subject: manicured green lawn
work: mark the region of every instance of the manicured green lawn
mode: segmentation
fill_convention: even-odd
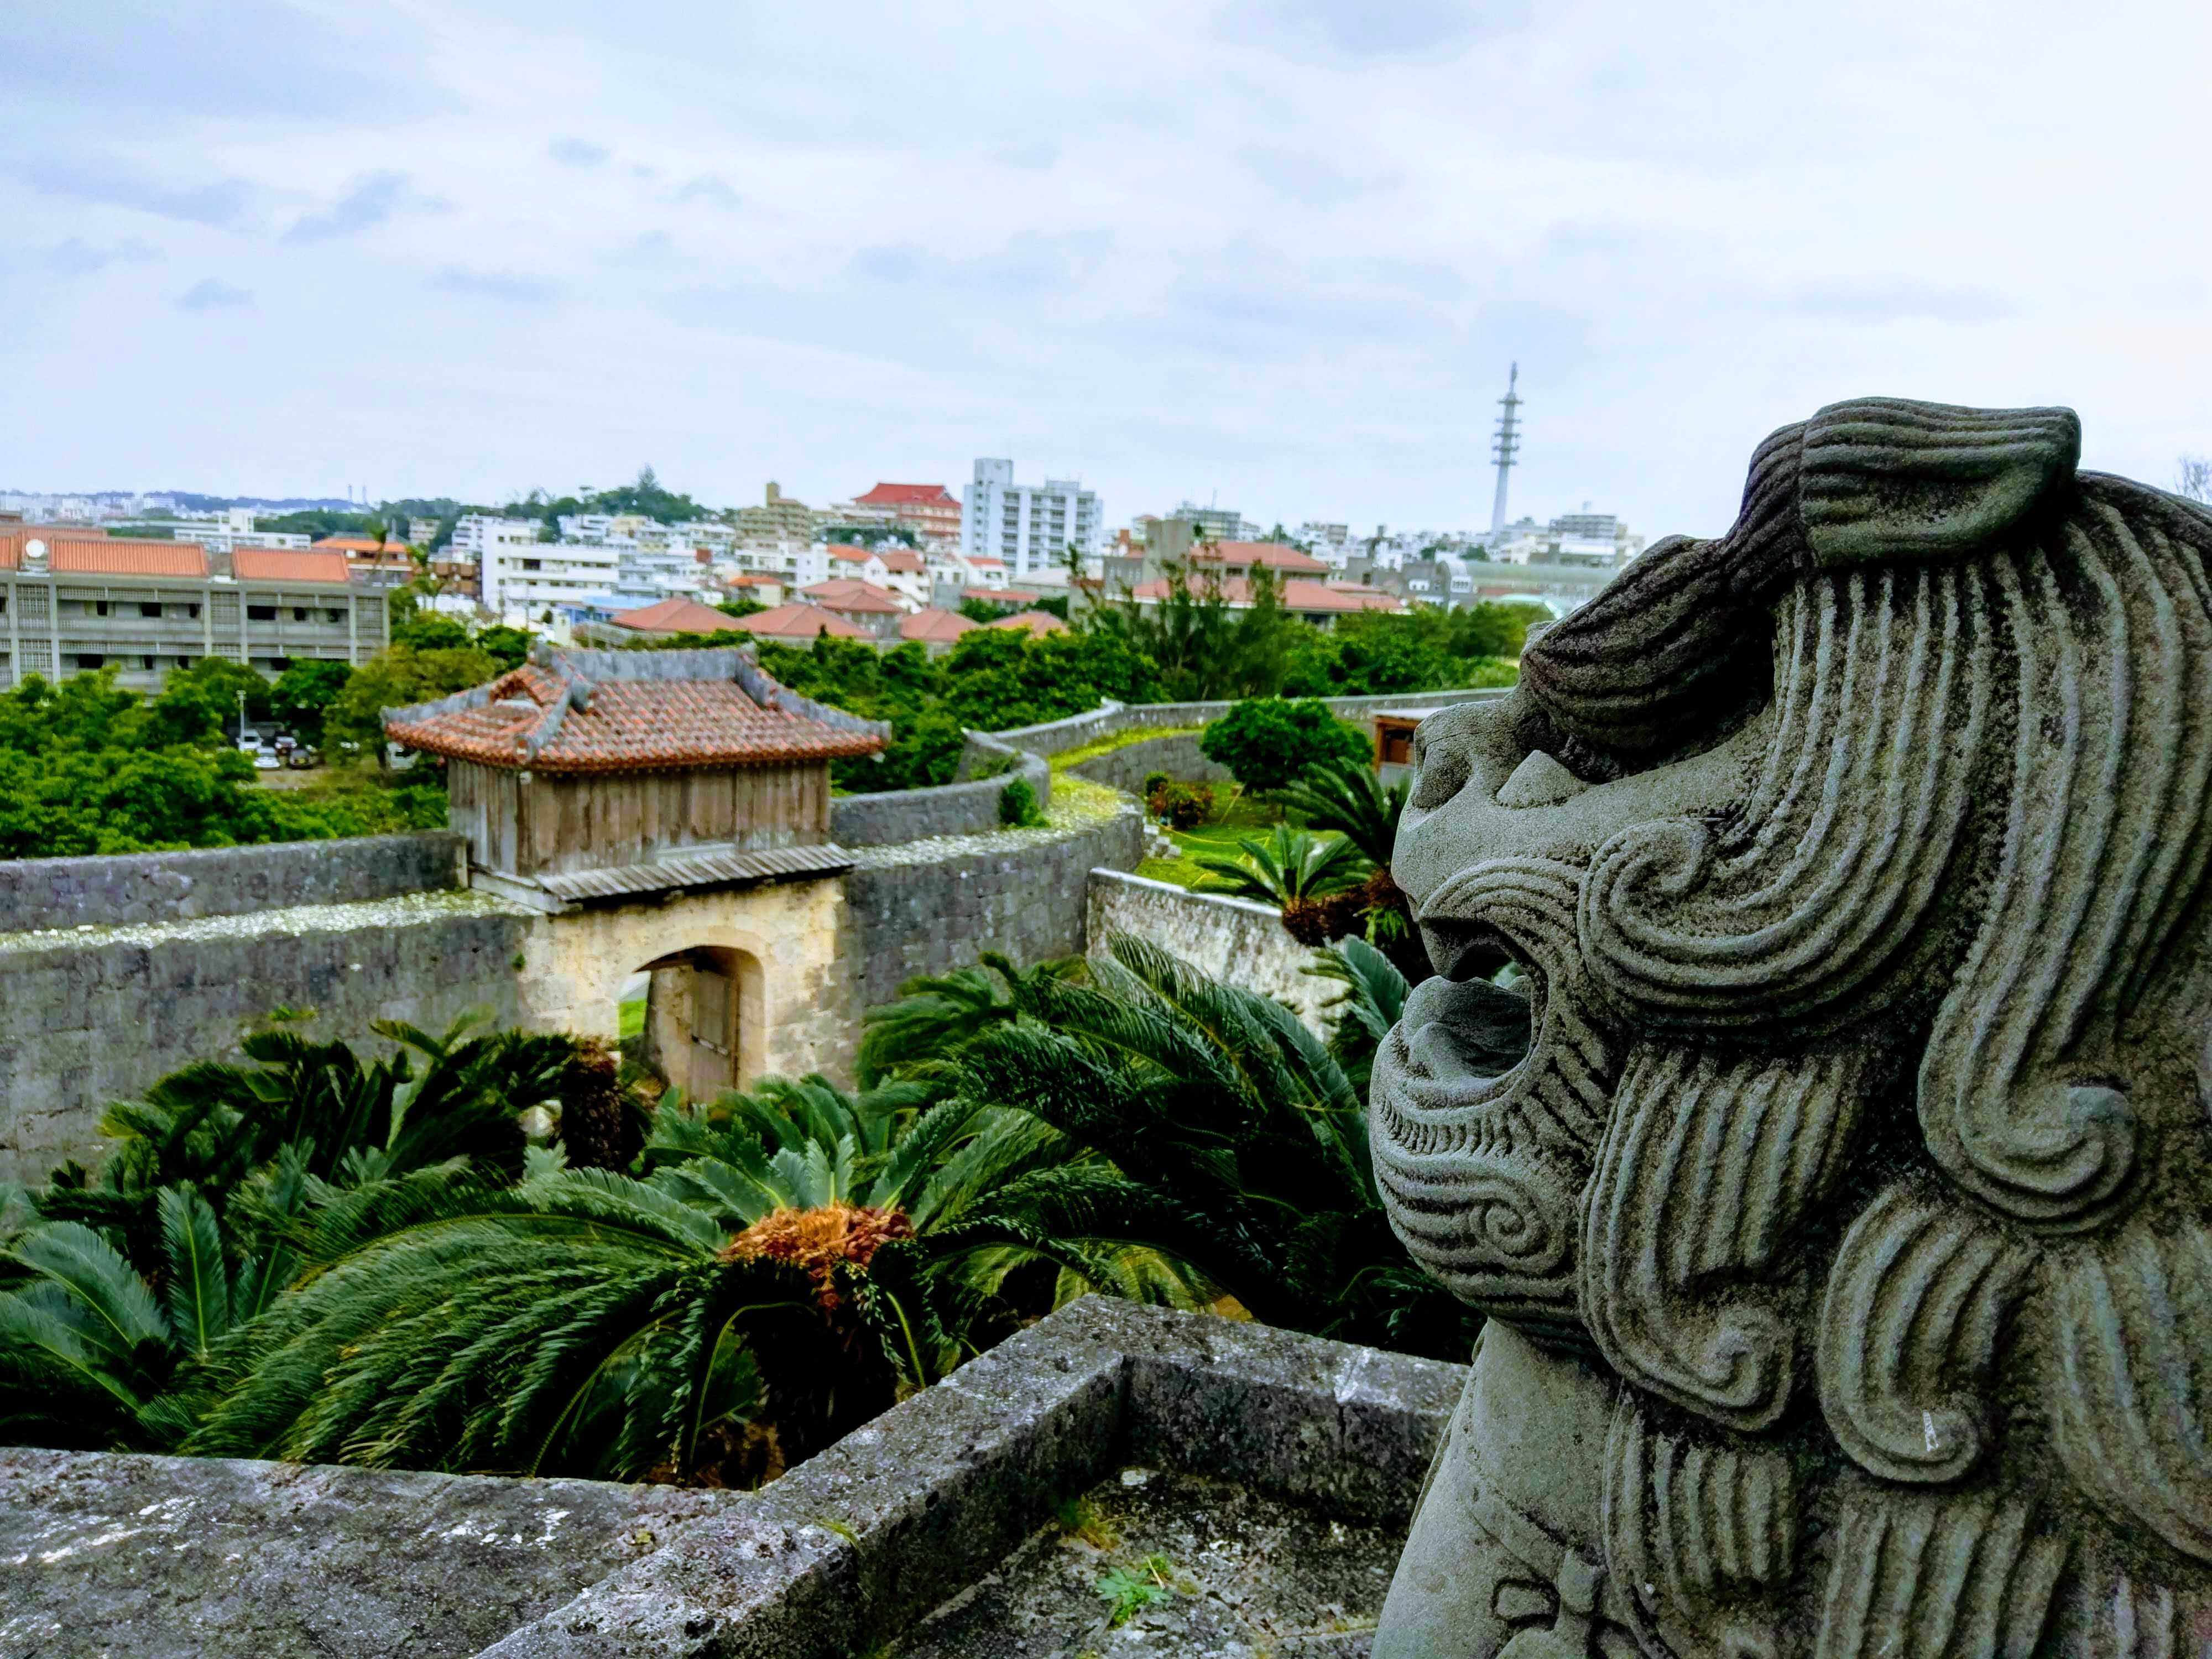
[[[641,998],[635,1000],[624,1001],[618,1005],[618,1039],[625,1040],[640,1036],[643,1031],[647,1004],[645,1000]]]
[[[1175,860],[1147,859],[1139,864],[1137,875],[1192,888],[1208,877],[1194,861],[1199,856],[1235,859],[1239,855],[1239,840],[1263,836],[1268,827],[1284,819],[1280,807],[1255,802],[1240,796],[1230,801],[1225,786],[1218,790],[1218,798],[1226,802],[1215,817],[1188,831],[1168,830],[1168,836],[1179,849]]]

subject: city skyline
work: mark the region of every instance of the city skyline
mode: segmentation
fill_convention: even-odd
[[[1836,16],[1725,10],[1688,20],[1613,3],[1551,9],[1269,0],[1088,16],[1012,14],[982,30],[896,7],[840,18],[670,5],[641,20],[483,0],[428,14],[395,3],[325,10],[254,0],[186,22],[149,3],[0,19],[0,81],[23,116],[0,143],[0,200],[16,234],[0,258],[0,367],[39,393],[0,414],[0,471],[39,489],[184,478],[210,493],[449,495],[472,501],[600,477],[605,457],[635,456],[705,501],[744,501],[769,477],[810,502],[845,499],[878,477],[960,483],[975,456],[1012,456],[1023,477],[1081,478],[1116,523],[1191,495],[1273,515],[1473,527],[1487,520],[1489,433],[1509,361],[1527,398],[1514,510],[1565,512],[1589,498],[1656,533],[1718,531],[1733,514],[1736,458],[1768,429],[1835,398],[1879,392],[2002,405],[2065,401],[2082,411],[2086,465],[2164,480],[2180,453],[2212,448],[2212,394],[2171,370],[2212,336],[2202,235],[2172,204],[2193,199],[2192,82],[2212,22],[2162,9],[2151,54],[2121,15],[2011,7],[2002,31],[1892,1]],[[2093,191],[2099,234],[2056,234],[2052,222]]]

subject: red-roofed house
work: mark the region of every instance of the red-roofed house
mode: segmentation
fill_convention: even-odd
[[[351,584],[343,559],[296,550],[239,548],[217,568],[200,544],[111,538],[82,528],[9,525],[0,526],[0,690],[13,688],[33,672],[52,680],[100,668],[113,669],[125,687],[155,690],[172,671],[218,655],[273,677],[297,659],[365,662],[388,642],[388,608],[385,594]]]
[[[1022,629],[1035,636],[1065,631],[1067,624],[1052,613],[1039,610],[1029,610],[995,620],[988,625],[993,629],[1007,630]]]
[[[738,623],[726,613],[678,595],[639,608],[614,614],[609,620],[611,625],[635,632],[669,635],[684,634],[708,635],[733,629]]]
[[[890,521],[912,529],[929,543],[957,546],[962,534],[963,513],[961,501],[940,484],[908,484],[879,483],[868,492],[854,498],[854,507],[889,511]]]
[[[947,653],[961,636],[977,629],[977,623],[957,613],[932,607],[902,618],[897,630],[902,642],[921,642],[928,656],[934,658]]]
[[[1247,577],[1254,567],[1266,568],[1279,576],[1305,576],[1325,578],[1331,568],[1326,562],[1285,544],[1262,542],[1224,541],[1193,547],[1187,561],[1193,570],[1218,571],[1225,577]]]
[[[759,639],[769,639],[783,643],[810,645],[821,635],[844,639],[870,639],[869,634],[842,617],[809,604],[793,602],[732,621],[731,625]]]
[[[1396,597],[1378,590],[1292,578],[1276,583],[1279,601],[1285,612],[1325,628],[1340,616],[1366,611],[1403,611],[1405,604]],[[1231,610],[1249,609],[1252,603],[1251,582],[1247,578],[1229,578],[1220,583],[1223,599]],[[1129,593],[1139,606],[1160,604],[1168,595],[1170,583],[1162,579],[1138,583]]]
[[[896,634],[898,619],[911,609],[889,589],[865,580],[850,578],[836,578],[803,588],[801,596],[811,604],[842,618],[880,640]]]
[[[393,585],[403,584],[422,574],[404,542],[391,538],[380,545],[372,538],[338,535],[313,542],[311,551],[343,555],[349,568],[358,574],[372,573]],[[480,570],[473,558],[454,558],[449,555],[428,561],[426,572],[439,580],[444,592],[474,597],[480,592]]]

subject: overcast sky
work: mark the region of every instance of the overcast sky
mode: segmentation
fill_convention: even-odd
[[[1077,474],[1102,492],[1110,523],[1194,495],[1264,517],[1444,528],[1487,524],[1490,431],[1509,360],[1521,362],[1527,440],[1513,505],[1543,517],[1591,501],[1651,534],[1724,528],[1755,441],[1825,402],[1867,392],[2081,410],[2087,463],[2169,484],[2179,452],[2212,450],[2212,8],[2188,1],[1862,0],[1853,6],[1593,0],[1118,0],[1112,5],[518,0],[81,0],[1,7],[0,487],[462,495],[616,483],[642,464],[715,505],[757,499],[763,479],[817,504],[886,480],[963,483],[977,454],[1012,455],[1021,481]]]

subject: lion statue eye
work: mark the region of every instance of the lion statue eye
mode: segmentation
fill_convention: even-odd
[[[1443,805],[1458,793],[1468,781],[1472,770],[1466,753],[1458,747],[1437,744],[1421,744],[1416,756],[1417,769],[1408,804],[1413,810],[1426,811]]]

